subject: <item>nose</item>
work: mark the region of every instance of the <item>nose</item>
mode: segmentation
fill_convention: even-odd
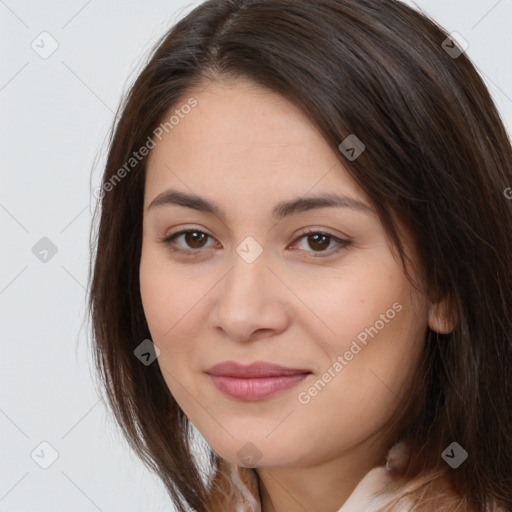
[[[250,264],[235,253],[233,259],[233,267],[215,289],[215,301],[211,316],[211,323],[215,329],[222,332],[225,337],[241,342],[254,340],[278,334],[287,328],[290,322],[289,310],[286,306],[286,288],[270,269],[263,254]]]

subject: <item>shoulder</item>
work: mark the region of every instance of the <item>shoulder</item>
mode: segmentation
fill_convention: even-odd
[[[348,499],[337,512],[474,512],[474,508],[457,492],[451,480],[448,469],[427,473],[423,473],[412,479],[406,479],[403,474],[409,462],[410,452],[408,445],[403,441],[399,441],[389,450],[385,465],[374,468],[362,479]],[[487,512],[507,512],[504,508],[495,505],[488,507]]]
[[[394,445],[388,453],[385,465],[374,468],[366,474],[356,487],[348,499],[337,512],[378,512],[382,507],[389,506],[396,502],[393,508],[393,512],[408,512],[413,510],[414,503],[413,500],[403,495],[406,490],[403,485],[397,485],[396,475],[400,474],[406,466],[409,458],[409,451],[406,443],[401,442]]]
[[[453,486],[447,471],[439,471],[432,473],[425,473],[411,479],[406,478],[404,474],[410,460],[410,447],[405,441],[399,441],[388,452],[385,465],[374,468],[361,480],[351,495],[338,512],[456,512],[471,512],[464,508],[463,501]]]

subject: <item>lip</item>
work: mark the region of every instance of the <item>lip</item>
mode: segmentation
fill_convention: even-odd
[[[213,366],[206,371],[219,391],[232,398],[249,401],[266,399],[299,383],[313,372],[303,368],[290,368],[266,362],[258,362],[248,365],[244,365],[231,361],[227,361]]]

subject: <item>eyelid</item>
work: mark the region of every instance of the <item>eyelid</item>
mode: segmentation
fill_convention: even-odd
[[[349,236],[344,234],[338,235],[333,233],[328,229],[320,227],[312,226],[314,227],[307,227],[300,231],[296,237],[296,239],[299,237],[310,234],[324,234],[329,236],[335,239],[343,241],[343,236],[348,242]]]
[[[164,239],[168,239],[176,235],[182,234],[193,231],[203,233],[213,238],[216,238],[211,234],[205,228],[198,226],[189,225],[183,224],[185,225],[180,225],[175,227],[172,233],[164,235]]]

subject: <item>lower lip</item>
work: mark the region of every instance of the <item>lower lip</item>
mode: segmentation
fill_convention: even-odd
[[[260,400],[268,398],[278,393],[294,386],[306,378],[310,374],[298,374],[294,375],[254,378],[245,378],[209,375],[215,386],[222,392],[229,397],[248,401],[251,400]]]

